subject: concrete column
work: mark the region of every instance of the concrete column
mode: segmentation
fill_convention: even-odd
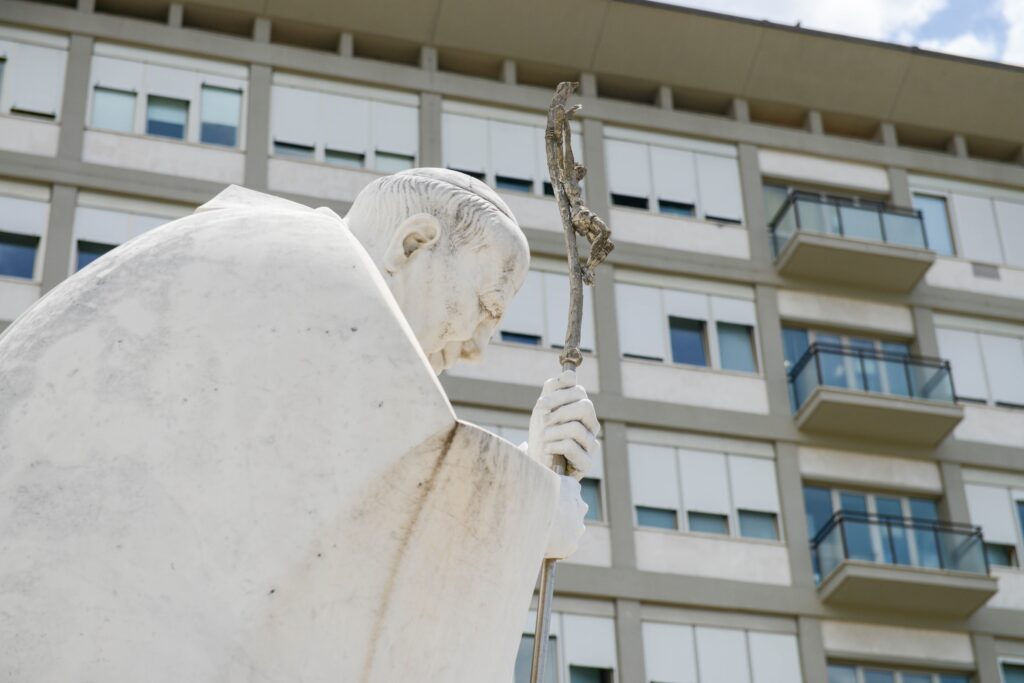
[[[788,380],[784,363],[785,358],[781,334],[781,319],[778,307],[778,296],[776,287],[767,285],[756,285],[755,290],[755,303],[758,323],[757,332],[759,339],[764,376],[767,384],[770,414],[787,417],[791,415],[791,407]]]
[[[501,73],[501,80],[503,83],[513,85],[517,83],[517,66],[515,60],[507,59],[502,62]]]
[[[73,237],[73,225],[77,193],[77,188],[56,183],[52,188],[49,217],[45,239],[41,283],[41,290],[44,295],[66,278],[69,274]]]
[[[95,0],[77,0],[76,9],[83,12],[91,13],[95,11]]]
[[[271,19],[264,17],[257,17],[254,21],[252,32],[252,39],[256,42],[267,43],[271,41],[272,27]]]
[[[420,68],[429,71],[438,71],[439,58],[437,49],[435,47],[423,46],[420,49],[419,62]]]
[[[674,94],[669,86],[662,85],[658,88],[655,102],[656,106],[662,109],[670,110],[670,111],[674,109]]]
[[[269,66],[255,64],[250,66],[246,123],[246,147],[244,177],[246,186],[253,189],[262,190],[267,189],[268,181],[267,176],[268,170],[270,130],[271,88],[272,71]]]
[[[969,158],[969,152],[965,137],[961,134],[958,133],[953,135],[947,144],[947,151],[955,156],[959,158]]]
[[[641,612],[641,605],[638,601],[628,600],[616,600],[616,636],[618,665],[617,680],[621,683],[643,682],[647,680],[644,663]]]
[[[889,122],[880,123],[875,135],[875,141],[886,146],[898,146],[898,139],[895,125]]]
[[[418,165],[425,167],[441,167],[443,163],[442,132],[442,99],[440,95],[432,93],[421,93],[420,98],[419,127],[419,158]]]
[[[729,108],[729,116],[738,122],[750,123],[750,117],[749,104],[747,100],[740,98],[733,98]]]
[[[582,73],[580,76],[580,85],[579,94],[585,97],[598,97],[598,88],[596,75],[592,73]]]
[[[57,156],[61,160],[81,160],[85,125],[87,117],[87,107],[91,60],[94,42],[93,38],[76,34],[71,36],[60,116],[60,127]]]
[[[354,56],[354,35],[350,32],[344,32],[339,36],[338,52],[341,56],[350,58]]]
[[[943,497],[940,503],[940,516],[949,522],[968,523],[970,519],[961,464],[951,462],[940,462],[940,468],[943,485]]]
[[[611,539],[612,563],[617,568],[635,568],[636,564],[634,539],[633,535],[634,529],[628,460],[627,427],[623,422],[604,421],[603,426],[603,451],[605,470],[605,502]]]
[[[795,444],[779,442],[776,449],[776,469],[781,509],[781,522],[784,529],[792,576],[794,586],[813,588],[814,584],[813,572],[809,552],[809,533],[807,526],[797,448]]]
[[[821,628],[820,620],[816,618],[800,616],[798,620],[798,636],[803,680],[809,682],[823,682],[828,680],[826,655]]]
[[[915,354],[930,357],[940,357],[932,309],[914,305],[912,309],[912,314],[915,332],[915,339],[911,349]]]
[[[809,132],[813,134],[820,135],[824,135],[824,127],[821,112],[817,110],[809,110],[804,121],[804,128]]]
[[[752,263],[769,268],[774,261],[768,229],[768,218],[765,213],[762,178],[759,164],[757,147],[750,144],[739,144],[737,148],[745,221],[748,231]]]
[[[905,208],[911,208],[913,204],[909,183],[909,175],[906,169],[891,167],[887,169],[890,183],[890,193],[889,202],[894,206]]]
[[[1002,683],[1002,677],[999,666],[994,637],[990,635],[976,633],[971,635],[972,644],[974,651],[976,671],[974,683]]]
[[[180,28],[183,24],[183,16],[184,8],[182,3],[178,2],[172,2],[168,9],[168,15],[167,22],[170,27]]]

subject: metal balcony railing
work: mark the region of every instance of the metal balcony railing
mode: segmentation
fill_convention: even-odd
[[[786,243],[797,230],[920,248],[928,247],[921,211],[896,208],[877,203],[861,205],[835,198],[826,198],[810,192],[792,191],[770,222],[770,233],[776,256],[781,252]]]
[[[849,348],[839,345],[816,342],[811,344],[806,352],[789,370],[789,381],[793,391],[794,408],[798,409],[818,386],[825,386],[949,403],[955,403],[956,399],[949,361],[878,350]]]
[[[975,526],[928,520],[914,519],[840,510],[830,518],[811,541],[811,551],[816,573],[820,580],[828,575],[845,560],[856,560],[884,564],[964,572],[988,575],[989,569],[981,529]]]

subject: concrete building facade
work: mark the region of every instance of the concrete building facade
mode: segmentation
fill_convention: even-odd
[[[610,223],[617,247],[588,293],[581,374],[603,422],[603,461],[584,487],[593,518],[582,550],[558,570],[551,669],[560,683],[811,683],[1014,683],[1024,680],[1024,138],[1024,70],[729,17],[623,0],[538,2],[353,0],[344,3],[217,0],[200,5],[155,0],[1,1],[0,6],[0,329],[70,274],[132,236],[190,211],[232,182],[344,213],[356,193],[376,176],[413,166],[445,166],[475,175],[496,187],[520,219],[534,254],[531,273],[481,365],[452,370],[442,381],[462,416],[513,440],[522,438],[541,382],[556,370],[567,299],[561,225],[545,184],[542,131],[552,88],[561,79],[581,80],[583,109],[573,141],[589,171],[584,185],[590,207]],[[530,648],[532,620],[525,614],[523,652]]]

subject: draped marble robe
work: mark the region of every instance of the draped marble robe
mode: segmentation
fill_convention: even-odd
[[[478,683],[509,680],[558,496],[558,478],[506,441],[458,419],[377,268],[335,213],[231,187],[194,214],[160,227],[113,251],[60,285],[0,335],[0,672],[4,680],[190,683],[249,681]]]

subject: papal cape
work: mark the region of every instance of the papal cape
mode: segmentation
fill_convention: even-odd
[[[30,683],[374,682],[501,683],[508,681],[557,500],[558,479],[506,441],[458,420],[378,271],[336,214],[231,187],[194,214],[154,230],[103,257],[56,288],[0,336],[0,679]]]

